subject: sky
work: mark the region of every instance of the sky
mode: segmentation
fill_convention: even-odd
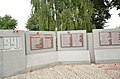
[[[7,14],[7,15],[11,15],[13,19],[19,20],[18,21],[18,23],[17,28],[21,30],[25,30],[25,24],[26,24],[29,17],[30,17],[31,9],[30,0],[0,0],[0,16],[2,16],[2,17]]]
[[[105,29],[113,29],[117,27],[118,26],[120,26],[120,21],[119,23],[120,19],[120,18],[118,14],[119,12],[120,14],[120,10],[116,10],[116,8],[112,8],[114,9],[110,10],[111,15],[112,14],[111,18],[106,22],[109,22],[105,24],[109,27],[105,27]]]
[[[31,11],[31,7],[30,0],[0,0],[0,16],[3,16],[7,14],[7,15],[11,15],[13,18],[14,19],[18,20],[18,23],[17,28],[20,30],[27,30],[25,28],[27,21],[30,16]],[[115,8],[111,10],[110,13],[112,14],[111,19],[108,20],[106,24],[108,27],[104,28],[107,29],[112,29],[116,27],[116,26],[120,26],[120,22],[118,21],[120,21],[120,17],[118,16],[118,12],[120,12],[120,10],[118,11],[117,12]]]

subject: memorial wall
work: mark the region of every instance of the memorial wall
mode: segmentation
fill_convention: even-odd
[[[64,64],[77,63],[85,63],[83,64],[88,63],[90,63],[90,58],[89,51],[87,47],[87,39],[86,37],[87,35],[85,30],[78,30],[76,31],[61,31],[57,32],[57,35],[58,39],[57,37],[58,42],[57,40],[58,44],[58,61]]]
[[[0,71],[0,75],[6,76],[13,75],[18,72],[21,71],[25,70],[25,68],[32,68],[38,66],[40,66],[52,63],[64,62],[71,63],[69,62],[76,63],[90,63],[92,58],[92,62],[95,63],[101,63],[105,62],[106,63],[112,61],[114,61],[110,63],[117,62],[119,62],[120,58],[120,52],[119,54],[120,48],[120,30],[118,29],[104,30],[102,29],[96,30],[97,29],[93,30],[93,34],[88,34],[87,35],[86,30],[65,31],[59,31],[56,33],[53,31],[22,31],[4,30],[0,30]],[[56,41],[56,37],[57,35],[57,39]]]
[[[2,55],[2,61],[3,68],[2,70],[4,78],[5,76],[9,76],[19,72],[23,72],[25,71],[26,61],[25,56],[26,58],[25,53],[25,40],[24,31],[20,31],[8,30],[0,30],[0,52],[1,50],[0,54],[1,52],[0,56],[1,54],[0,58]],[[17,60],[18,59],[20,60]]]
[[[60,30],[57,34],[58,38],[58,50],[72,50],[76,49],[80,50],[81,49],[85,49],[86,51],[87,47],[87,43],[86,36],[86,31],[84,30],[80,31],[82,30],[79,30],[75,31],[61,31],[60,33]]]
[[[21,42],[20,40],[21,40],[20,36],[1,36],[0,39],[0,49],[3,50],[20,50],[21,48],[21,44],[20,46]]]
[[[100,30],[93,30],[94,46],[94,48],[99,48],[97,49],[102,48],[119,48],[120,46],[120,30],[118,29],[103,29],[105,30],[102,29]]]
[[[99,32],[99,37],[100,39],[99,38],[100,44],[100,46],[109,46],[120,45],[120,31],[112,31],[108,32]]]
[[[95,62],[98,63],[120,63],[120,52],[119,54],[120,48],[120,29],[102,29],[96,30],[98,29],[94,29],[93,32],[94,49],[95,57]]]
[[[52,63],[57,62],[57,58],[56,45],[56,39],[55,32],[53,31],[27,31],[26,34],[26,46],[27,62],[27,68],[32,68],[30,67],[34,68],[34,67],[48,64]]]
[[[48,49],[53,48],[53,34],[41,34],[43,35],[39,34],[35,35],[37,34],[30,34],[30,46],[31,50],[35,50],[44,49]]]
[[[27,54],[32,53],[36,53],[34,52],[38,53],[42,52],[41,53],[49,51],[49,52],[52,51],[56,51],[56,41],[55,32],[52,32],[48,31],[50,32],[44,31],[33,31],[29,32],[26,32],[26,40],[27,50]]]
[[[61,48],[65,48],[66,46],[66,48],[73,47],[83,47],[83,34],[81,33],[72,33],[72,35],[69,31],[67,34],[60,34],[61,46]]]

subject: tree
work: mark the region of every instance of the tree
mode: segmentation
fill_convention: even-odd
[[[117,8],[117,10],[120,9],[120,0],[112,0],[111,3],[112,6]]]
[[[119,8],[120,10],[120,0],[90,0],[93,2],[94,6],[95,9],[92,17],[92,21],[91,21],[94,25],[95,23],[96,29],[103,29],[105,26],[106,21],[109,19],[110,19],[111,15],[109,12],[111,9],[116,7],[118,11]],[[120,16],[120,12],[118,15]]]
[[[95,24],[96,29],[102,29],[106,26],[104,26],[106,22],[111,16],[112,15],[108,12],[112,9],[111,1],[109,0],[90,0],[93,2],[94,6],[95,10],[94,8],[94,13],[93,13],[91,22],[94,24]]]
[[[120,29],[120,26],[116,26],[116,29]]]
[[[30,18],[29,19],[27,23],[27,28],[31,30],[55,30],[56,27],[59,30],[85,30],[85,29],[89,32],[91,32],[93,28],[95,28],[93,24],[91,22],[92,19],[91,18],[92,15],[94,10],[93,5],[93,3],[89,0],[31,0],[32,8],[32,13]]]
[[[112,0],[111,3],[112,7],[116,7],[118,11],[120,8],[120,0]],[[120,16],[120,12],[118,15]]]
[[[15,27],[17,24],[17,20],[13,19],[12,18],[10,15],[5,15],[4,17],[0,17],[0,29],[15,29]]]

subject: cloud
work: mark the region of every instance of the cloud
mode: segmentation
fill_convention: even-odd
[[[7,14],[12,16],[14,19],[18,20],[18,26],[16,26],[20,29],[25,29],[25,24],[27,21],[31,12],[31,9],[30,0],[0,0],[0,16],[3,16]]]
[[[30,0],[0,0],[0,16],[4,16],[6,14],[11,15],[14,19],[18,20],[18,24],[17,28],[20,29],[25,29],[25,25],[30,15],[31,11],[31,9]],[[116,26],[120,26],[120,23],[117,21],[120,21],[120,17],[118,16],[118,12],[120,12],[120,10],[118,11],[117,12],[116,8],[113,8],[110,12],[112,15],[111,19],[108,20],[108,23],[105,24],[109,26],[104,28],[106,29],[113,28],[115,28]]]
[[[118,14],[120,11],[120,10],[116,10],[116,8],[112,8],[114,9],[110,10],[110,12],[112,15],[110,19],[109,18],[108,23],[105,24],[109,26],[107,27],[104,28],[106,29],[112,29],[117,27],[115,26],[120,26],[120,21],[119,23],[120,19],[120,18]]]

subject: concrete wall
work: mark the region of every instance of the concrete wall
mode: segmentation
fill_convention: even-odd
[[[113,33],[116,34],[120,32],[120,29],[106,29],[108,30],[104,29],[106,30],[100,29],[102,30],[93,30],[93,35],[94,47],[95,59],[95,63],[103,63],[101,64],[106,63],[120,63],[120,42],[118,41],[118,45],[117,43],[113,45],[112,44],[100,45],[100,39],[99,41],[100,38],[99,33],[101,32],[105,33],[104,32],[106,33],[110,33],[110,34],[110,36],[111,36],[114,34],[111,34],[112,33],[115,32]],[[119,37],[119,33],[117,37],[117,35],[114,35],[115,36],[111,38],[108,36],[104,36],[105,38],[103,40],[107,38],[111,39],[110,40],[120,40],[118,39]]]
[[[95,63],[102,63],[100,64],[109,63],[120,63],[120,49],[96,49],[95,52],[95,59],[96,59]]]
[[[77,51],[79,50],[75,51],[58,51],[58,62],[60,62],[66,64],[73,64],[71,63],[78,64],[83,64],[90,63],[90,60],[89,51],[85,50]]]
[[[56,51],[56,41],[55,32],[53,31],[48,31],[50,32],[44,31],[27,31],[26,34],[26,54],[33,54],[37,53],[50,52]],[[52,34],[53,36],[53,48],[43,49],[44,48],[41,49],[31,50],[30,39],[30,35],[33,35],[31,34],[35,35],[39,35],[48,34]]]
[[[35,67],[39,66],[37,67],[44,65],[44,66],[51,63],[55,63],[57,62],[64,63],[68,64],[66,63],[90,63],[89,49],[88,51],[87,48],[87,44],[86,31],[84,30],[82,31],[69,31],[71,33],[82,33],[83,35],[83,47],[77,47],[63,48],[59,47],[61,46],[60,43],[61,45],[60,40],[61,42],[60,38],[60,34],[64,34],[68,32],[68,31],[58,32],[57,34],[58,38],[57,43],[58,41],[58,51],[56,51],[56,48],[48,49],[32,50],[30,48],[30,34],[37,34],[39,32],[41,35],[41,33],[44,34],[53,34],[54,36],[54,47],[56,47],[56,43],[55,34],[54,32],[43,32],[38,31],[28,32],[26,33],[26,37],[27,53],[27,68],[30,69],[28,68],[34,69],[34,67]]]
[[[31,54],[27,55],[27,68],[30,69],[28,68],[33,69],[36,67],[44,66],[50,64],[59,62],[58,61],[58,56],[57,52],[43,52],[45,53],[41,53]]]
[[[3,67],[3,53],[1,49],[0,52],[0,79],[4,78],[3,77],[3,72],[4,74]]]
[[[57,32],[57,47],[59,48],[56,48],[56,37],[55,32],[49,31],[50,32],[42,31],[26,31],[28,32],[22,31],[18,31],[18,32],[11,30],[0,30],[0,78],[7,76],[14,75],[18,73],[20,73],[28,69],[40,68],[41,67],[48,66],[55,63],[68,64],[75,64],[98,63],[120,63],[120,43],[117,45],[100,45],[100,40],[99,33],[102,32],[120,32],[120,30],[93,30],[93,33],[89,33],[87,34],[85,30],[71,31],[65,31]],[[34,49],[36,50],[31,49],[31,34],[36,35],[48,34],[52,34],[53,36],[53,47],[51,48],[46,48]],[[61,39],[60,35],[63,34],[74,34],[76,33],[82,35],[83,35],[83,45],[81,46],[74,46],[62,47]],[[20,38],[19,43],[18,45],[14,44],[14,42],[19,36]],[[35,42],[34,40],[33,42]],[[10,41],[10,45],[9,44]],[[10,40],[9,39],[10,37]],[[16,48],[17,47],[19,48]],[[59,51],[56,51],[57,50]]]
[[[81,30],[83,31],[79,30],[77,31],[62,31],[57,33],[58,35],[57,34],[58,38],[58,61],[62,63],[67,63],[65,64],[70,63],[85,63],[83,64],[87,63],[90,63],[90,58],[89,51],[87,45],[87,36],[85,35],[87,35],[85,30]],[[69,47],[63,47],[61,46],[62,42],[61,44],[62,39],[61,41],[61,35],[64,34],[69,34],[67,33],[72,34],[77,34],[75,33],[80,34],[84,35],[83,36],[82,40],[83,42],[83,46],[75,46],[71,47],[73,46]]]
[[[4,77],[17,74],[17,73],[21,73],[25,71],[26,66],[26,62],[25,49],[25,42],[24,35],[24,31],[20,31],[16,32],[12,30],[0,30],[0,38],[1,36],[3,40],[2,45],[3,47],[1,48],[4,48],[0,50],[2,50],[2,54],[0,55],[2,55],[2,59],[3,63],[2,62],[3,66],[3,75]]]
[[[94,45],[93,40],[93,34],[91,33],[87,33],[87,41],[89,42],[87,42],[89,53],[90,57],[90,61],[91,63],[95,63],[95,56],[94,51],[94,47],[93,43]]]
[[[28,68],[33,69],[36,67],[43,66],[44,66],[48,64],[55,63],[58,61],[58,56],[57,58],[58,55],[56,51],[56,41],[55,32],[49,31],[50,32],[42,31],[29,31],[31,32],[26,32],[26,44],[27,58],[27,68],[30,69]],[[30,47],[30,35],[32,34],[36,35],[39,34],[37,35],[48,34],[52,34],[53,36],[53,48],[45,48],[47,49],[41,48],[42,49],[32,50]]]
[[[59,51],[63,51],[68,50],[66,51],[72,50],[70,51],[77,50],[87,50],[88,49],[87,46],[87,37],[86,30],[79,30],[75,31],[59,31],[57,32],[57,36],[58,40],[57,38],[58,44],[58,49]],[[74,34],[79,33],[77,34],[82,34],[83,38],[82,37],[83,41],[82,39],[83,43],[83,46],[74,47],[76,46],[70,47],[61,47],[61,40],[60,36],[63,34],[69,34],[67,33],[72,34]]]

